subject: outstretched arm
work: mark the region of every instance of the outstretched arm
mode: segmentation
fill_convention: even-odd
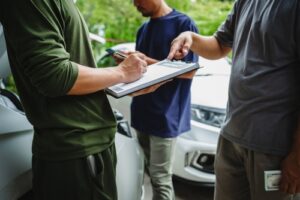
[[[222,46],[214,36],[202,36],[198,34],[192,32],[186,31],[188,32],[184,32],[177,37],[172,43],[171,49],[169,55],[168,54],[168,59],[181,59],[187,55],[189,51],[190,50],[199,55],[200,55],[205,58],[210,59],[218,59],[226,56],[231,50],[231,48],[223,46]]]

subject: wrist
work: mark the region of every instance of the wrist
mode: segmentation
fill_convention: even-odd
[[[115,76],[117,80],[115,80],[119,83],[124,83],[125,81],[126,76],[123,69],[122,68],[122,64],[120,64],[116,67],[114,67],[112,68],[114,72],[113,73],[117,76]]]

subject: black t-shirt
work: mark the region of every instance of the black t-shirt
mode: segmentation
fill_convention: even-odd
[[[291,147],[297,119],[299,115],[299,91],[300,51],[300,2],[297,0],[280,0],[272,1],[250,0],[238,0],[235,4],[233,10],[224,23],[214,35],[220,43],[225,46],[232,47],[233,51],[233,63],[229,89],[229,97],[227,111],[227,115],[222,132],[223,136],[231,141],[236,142],[252,150],[267,153],[278,155],[285,155]]]

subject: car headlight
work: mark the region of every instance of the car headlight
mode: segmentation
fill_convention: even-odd
[[[192,104],[191,111],[191,117],[194,121],[220,128],[222,125],[224,121],[225,117],[225,109],[210,108],[208,107]]]

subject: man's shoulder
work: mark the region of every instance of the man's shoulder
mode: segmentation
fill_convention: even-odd
[[[195,26],[195,23],[193,19],[186,14],[176,10],[174,10],[174,16],[177,21],[177,23],[180,23],[180,26],[188,26],[192,25]]]
[[[173,16],[181,20],[186,21],[193,21],[191,17],[190,17],[186,14],[180,11],[174,9],[173,14]]]
[[[180,29],[181,31],[185,31],[189,30],[191,31],[198,32],[198,29],[193,19],[187,15],[179,11],[177,11],[175,10],[176,13],[174,15],[176,22],[177,26],[181,28]]]

